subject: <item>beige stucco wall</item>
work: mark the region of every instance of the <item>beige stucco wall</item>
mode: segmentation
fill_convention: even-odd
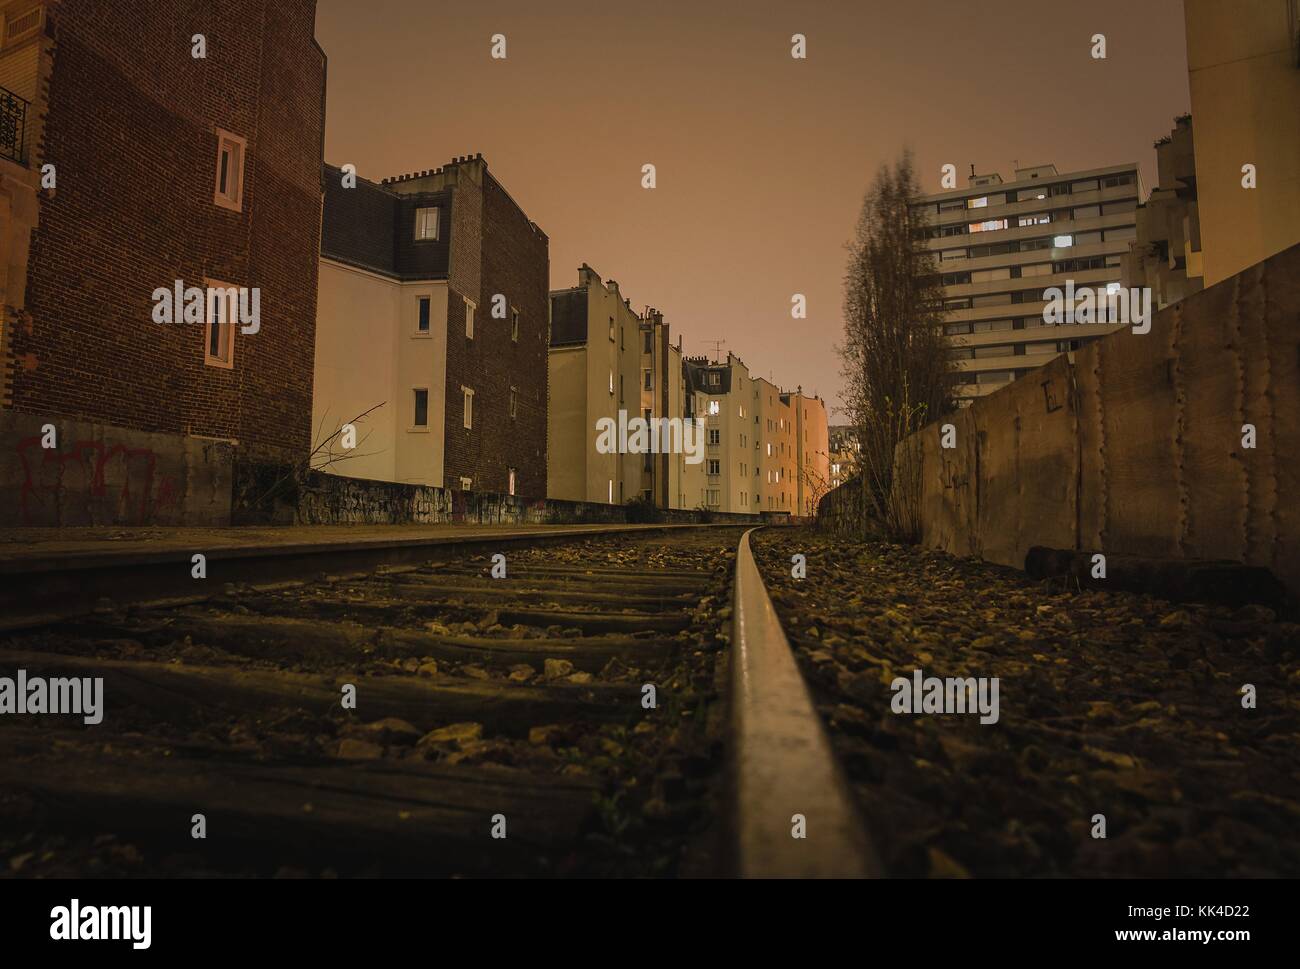
[[[596,499],[592,493],[595,487],[594,477],[589,479],[586,459],[587,445],[585,432],[588,386],[587,348],[582,346],[552,348],[548,355],[548,446],[547,497],[570,500],[604,500],[605,494]]]
[[[1191,105],[1195,135],[1197,185],[1206,286],[1210,286],[1300,242],[1300,71],[1289,30],[1286,0],[1184,0]],[[1244,189],[1242,167],[1248,163],[1256,167],[1258,188]]]
[[[344,423],[379,405],[383,405],[356,423],[358,447],[325,470],[352,477],[442,486],[443,474],[446,384],[447,285],[443,282],[404,283],[322,258],[320,262],[313,402],[313,449]],[[428,421],[426,429],[413,428],[414,388],[429,390]],[[427,336],[417,333],[418,297],[430,296],[430,327]]]

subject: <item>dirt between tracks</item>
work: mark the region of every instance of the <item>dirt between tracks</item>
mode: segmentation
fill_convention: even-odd
[[[764,530],[753,543],[764,578],[890,874],[908,876],[1263,876],[1300,874],[1300,628],[1259,605],[1240,608],[1178,605],[1134,594],[1071,590],[1000,567],[887,543],[848,543],[804,530]],[[894,713],[897,677],[911,682],[918,668],[926,677],[999,678],[997,721],[982,723],[979,713]],[[807,578],[791,577],[793,555],[807,557]],[[1255,707],[1243,706],[1245,685],[1254,687]]]

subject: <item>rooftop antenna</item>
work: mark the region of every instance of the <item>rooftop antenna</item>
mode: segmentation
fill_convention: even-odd
[[[707,340],[703,341],[706,345],[711,345],[714,347],[713,360],[714,364],[719,362],[720,348],[728,342],[724,339],[722,340],[715,340],[711,341]]]

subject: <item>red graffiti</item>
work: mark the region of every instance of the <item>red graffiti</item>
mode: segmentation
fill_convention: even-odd
[[[32,524],[32,510],[28,502],[34,499],[38,505],[44,505],[43,494],[60,496],[64,489],[64,472],[69,461],[86,468],[91,454],[95,457],[86,494],[93,499],[108,496],[107,470],[114,459],[121,458],[121,484],[114,517],[133,524],[145,524],[151,519],[151,499],[155,510],[176,505],[178,498],[177,484],[167,476],[158,481],[158,495],[153,496],[157,455],[150,448],[131,448],[121,444],[109,446],[95,441],[78,441],[69,448],[48,449],[40,448],[41,436],[37,435],[21,440],[15,449],[24,469],[24,479],[20,492],[20,510],[23,524]],[[143,480],[132,495],[132,464],[139,460]],[[56,468],[55,481],[49,485],[37,480],[51,464]],[[39,448],[42,456],[39,463],[28,453],[33,446]]]

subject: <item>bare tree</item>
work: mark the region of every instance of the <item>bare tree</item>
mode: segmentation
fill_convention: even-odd
[[[846,381],[845,405],[860,446],[858,470],[863,516],[878,520],[890,536],[907,542],[920,539],[920,452],[914,441],[899,447],[914,431],[952,409],[955,371],[943,331],[942,287],[933,256],[924,247],[927,222],[914,206],[920,194],[910,153],[905,151],[892,167],[883,165],[865,196],[854,240],[850,242],[845,284],[845,337],[839,349]]]

